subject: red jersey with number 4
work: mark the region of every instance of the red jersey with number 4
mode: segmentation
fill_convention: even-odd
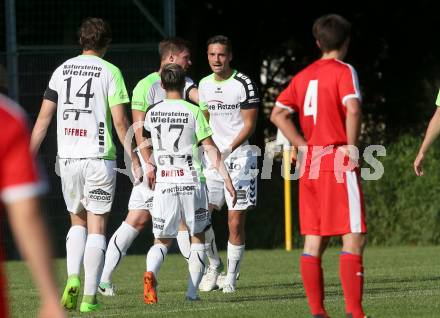
[[[29,147],[30,136],[24,114],[20,108],[8,99],[0,95],[0,126],[2,129],[0,140],[0,213],[3,213],[4,204],[12,203],[17,201],[36,196],[41,193],[43,189],[39,183],[37,171]],[[2,273],[2,264],[3,255],[2,246],[0,246],[0,317],[7,317],[7,308],[4,295],[6,287],[5,278]],[[0,236],[4,235],[0,231]]]
[[[291,81],[289,85],[279,96],[277,100],[276,105],[298,113],[301,127],[308,145],[316,146],[339,145],[347,144],[346,127],[345,129],[346,110],[345,105],[348,99],[352,98],[356,98],[360,99],[360,94],[357,76],[354,68],[350,65],[335,59],[320,59],[307,67],[296,75]]]
[[[299,114],[300,125],[308,145],[312,146],[347,145],[346,122],[346,102],[351,98],[356,98],[361,99],[356,71],[351,65],[342,62],[336,59],[321,59],[316,61],[294,76],[287,88],[278,96],[275,106],[280,107]],[[333,163],[332,156],[327,155],[322,157],[321,170],[333,170]],[[311,151],[309,151],[309,161]]]

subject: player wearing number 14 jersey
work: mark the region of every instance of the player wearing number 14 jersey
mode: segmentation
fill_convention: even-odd
[[[363,318],[362,299],[363,273],[362,258],[366,229],[364,217],[364,206],[357,168],[347,163],[353,156],[352,149],[357,145],[361,124],[360,95],[356,73],[352,66],[341,61],[346,56],[350,35],[350,23],[339,15],[327,15],[318,19],[313,26],[313,33],[317,43],[322,52],[322,58],[308,66],[294,77],[286,89],[279,95],[272,113],[271,119],[295,147],[303,147],[307,150],[304,173],[299,182],[300,200],[300,224],[301,232],[305,237],[304,252],[301,258],[301,274],[311,311],[314,317],[328,317],[324,305],[324,291],[321,258],[330,236],[342,236],[343,246],[340,258],[340,276],[345,298],[347,318]],[[290,118],[292,113],[298,114],[303,136],[299,134]]]
[[[44,138],[53,115],[57,112],[57,135],[61,182],[63,194],[72,224],[66,239],[68,281],[62,299],[62,304],[68,311],[76,308],[80,285],[79,276],[83,262],[85,271],[84,294],[80,309],[84,313],[100,308],[96,300],[97,284],[103,263],[106,246],[105,231],[108,213],[111,209],[115,189],[116,173],[116,153],[112,138],[112,118],[120,141],[123,143],[129,126],[124,104],[130,102],[122,75],[119,69],[103,59],[111,39],[109,26],[102,19],[88,18],[82,24],[79,31],[79,41],[83,50],[82,54],[66,61],[54,71],[46,90],[40,112],[32,134],[31,148],[36,152]],[[141,165],[136,155],[132,153],[130,145],[124,145],[126,151],[131,154],[132,160]]]

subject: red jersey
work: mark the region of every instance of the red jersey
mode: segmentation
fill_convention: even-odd
[[[276,106],[287,109],[292,112],[297,112],[299,116],[300,125],[308,145],[312,146],[347,145],[346,122],[346,109],[345,105],[348,99],[353,98],[361,99],[358,81],[356,72],[352,66],[335,59],[321,59],[316,61],[294,76],[286,89],[281,92],[276,102]],[[321,166],[321,170],[333,170],[333,160],[324,160],[331,156],[324,156]]]
[[[0,212],[2,212],[3,205],[27,198],[34,197],[41,193],[43,189],[39,181],[34,159],[30,152],[29,145],[30,137],[25,117],[21,109],[13,102],[0,94],[0,125],[2,132],[0,139]],[[5,278],[1,272],[2,252],[0,246],[0,317],[7,317],[7,308],[4,295],[5,291]]]

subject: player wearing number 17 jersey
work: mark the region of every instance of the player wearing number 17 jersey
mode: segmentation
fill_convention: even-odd
[[[187,300],[198,300],[197,290],[204,271],[205,248],[204,243],[204,233],[210,224],[207,191],[201,164],[198,145],[202,144],[225,183],[226,188],[235,204],[236,194],[226,168],[220,158],[220,153],[211,138],[212,132],[202,112],[199,107],[182,100],[182,91],[185,84],[184,70],[178,64],[167,64],[161,72],[161,81],[166,93],[166,99],[148,107],[145,122],[145,129],[150,132],[153,146],[154,161],[157,165],[156,176],[149,176],[149,181],[153,186],[155,182],[152,216],[155,242],[149,251],[147,257],[147,271],[144,276],[144,301],[148,304],[157,303],[157,297],[155,288],[157,274],[173,238],[177,237],[180,221],[184,222],[191,236],[191,244],[188,262],[190,277],[188,281]]]
[[[110,28],[102,19],[88,18],[82,24],[79,31],[79,41],[83,50],[82,54],[66,61],[54,71],[46,90],[40,112],[32,134],[31,146],[36,152],[44,138],[53,115],[57,112],[57,134],[59,163],[63,195],[72,224],[66,239],[68,281],[61,301],[65,308],[71,310],[76,308],[80,284],[79,277],[83,262],[85,271],[84,294],[80,309],[84,313],[100,308],[96,300],[97,284],[103,263],[106,246],[105,230],[114,195],[116,176],[116,153],[112,138],[112,118],[120,141],[123,144],[129,126],[124,104],[129,102],[128,96],[122,75],[119,69],[103,59],[111,39]],[[124,145],[126,152],[133,154],[129,145]],[[139,160],[132,154],[132,160]]]
[[[299,180],[300,202],[300,224],[301,232],[305,237],[304,252],[301,258],[301,274],[311,311],[314,317],[328,317],[324,305],[324,291],[321,258],[330,236],[342,236],[343,246],[340,258],[340,275],[345,298],[347,318],[363,318],[362,299],[363,273],[362,258],[366,229],[364,217],[364,206],[357,168],[353,165],[346,164],[353,155],[352,150],[357,144],[361,125],[360,95],[356,73],[352,66],[341,61],[346,56],[350,35],[350,23],[339,15],[327,15],[318,19],[313,26],[313,31],[317,44],[322,52],[322,58],[308,66],[294,77],[287,88],[279,95],[272,113],[271,119],[295,147],[302,147],[306,148],[305,173]],[[290,118],[292,113],[298,114],[303,136],[299,134]]]

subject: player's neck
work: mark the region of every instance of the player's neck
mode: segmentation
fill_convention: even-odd
[[[166,99],[182,99],[182,96],[180,92],[176,91],[167,91],[166,94]]]
[[[105,51],[86,50],[83,50],[82,55],[89,55],[96,56],[101,58],[105,55]]]
[[[225,72],[219,73],[214,73],[214,79],[217,81],[223,81],[229,79],[232,74],[233,74],[233,71],[230,67],[229,69],[224,71]]]
[[[321,58],[322,59],[336,59],[341,60],[343,59],[343,55],[341,51],[337,50],[332,50],[334,51],[324,52]]]

